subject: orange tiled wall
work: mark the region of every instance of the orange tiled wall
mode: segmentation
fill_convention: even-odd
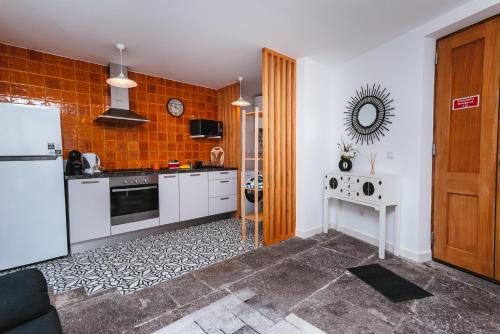
[[[109,70],[104,66],[11,46],[0,43],[0,102],[40,105],[54,105],[60,107],[62,124],[63,146],[65,157],[70,150],[76,149],[82,152],[95,152],[100,156],[104,167],[109,169],[120,168],[148,168],[154,163],[166,164],[170,159],[177,159],[183,162],[187,160],[208,160],[211,147],[221,144],[219,140],[199,139],[192,140],[189,136],[189,119],[194,118],[218,119],[216,90],[210,89],[133,72],[129,72],[129,77],[138,82],[138,87],[129,90],[130,109],[150,119],[149,123],[137,126],[107,125],[92,121],[109,107],[109,88],[105,82]],[[173,97],[180,98],[185,104],[185,113],[180,117],[171,116],[166,110],[166,102]]]

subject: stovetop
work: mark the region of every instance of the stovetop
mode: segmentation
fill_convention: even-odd
[[[108,170],[104,170],[103,173],[108,174],[116,174],[133,173],[152,172],[154,172],[155,170],[154,170],[151,168],[138,168],[136,169],[118,169]],[[156,171],[160,171],[161,170],[157,170]]]

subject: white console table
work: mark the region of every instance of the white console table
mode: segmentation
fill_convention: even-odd
[[[400,223],[399,219],[400,203],[400,183],[398,175],[380,174],[356,173],[334,172],[329,172],[324,175],[324,232],[327,233],[329,225],[329,199],[335,199],[341,201],[345,201],[371,207],[379,212],[379,231],[378,235],[379,253],[379,258],[384,260],[385,256],[386,228],[386,209],[390,206],[395,206],[394,239],[394,254],[399,257],[400,249]],[[337,218],[335,224],[336,230],[340,231],[341,227]]]

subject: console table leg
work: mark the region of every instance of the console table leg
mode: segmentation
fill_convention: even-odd
[[[386,206],[381,206],[379,212],[379,258],[384,260],[385,256],[385,250],[386,230]]]
[[[324,233],[328,233],[329,217],[329,200],[328,198],[324,198],[324,206],[323,225],[323,231]]]
[[[394,230],[394,255],[399,257],[400,253],[400,234],[401,228],[400,223],[401,225],[400,213],[400,209],[399,205],[396,205],[395,208]]]

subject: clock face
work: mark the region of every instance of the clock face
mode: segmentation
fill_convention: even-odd
[[[174,98],[167,101],[167,109],[170,114],[177,117],[182,115],[184,112],[184,105],[182,101],[176,98]]]

